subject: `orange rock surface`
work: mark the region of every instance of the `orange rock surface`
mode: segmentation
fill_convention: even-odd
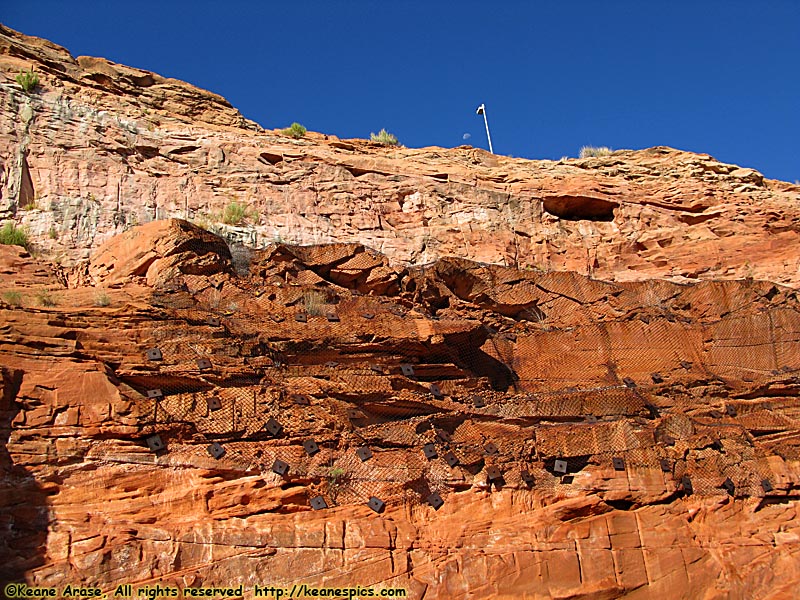
[[[39,246],[67,266],[88,258],[91,248],[137,224],[174,216],[217,227],[230,240],[261,248],[277,240],[298,244],[361,243],[386,255],[394,264],[424,264],[449,255],[514,267],[576,272],[607,280],[628,281],[658,277],[677,281],[755,277],[797,287],[800,282],[800,186],[764,178],[759,172],[719,162],[709,156],[661,147],[638,151],[621,150],[606,157],[557,161],[514,159],[471,148],[387,148],[371,142],[310,133],[298,140],[247,121],[222,98],[187,84],[97,58],[75,57],[53,44],[0,27],[0,76],[7,101],[0,104],[0,171],[4,172],[0,213],[28,225]],[[13,80],[18,71],[32,67],[40,74],[40,88],[27,95]],[[246,217],[223,220],[225,209],[234,202],[246,208]]]
[[[249,269],[237,272],[220,239],[183,221],[160,221],[132,229],[97,249],[82,283],[70,283],[60,269],[38,261],[19,248],[0,246],[0,277],[5,291],[0,308],[3,389],[0,428],[4,535],[0,578],[40,586],[79,584],[112,593],[117,585],[189,587],[242,586],[245,597],[255,597],[254,585],[404,588],[410,597],[589,598],[715,597],[792,598],[800,559],[800,467],[797,395],[800,388],[800,318],[797,291],[763,281],[609,283],[570,273],[545,274],[451,259],[423,267],[392,267],[384,258],[358,244],[300,248],[278,244],[249,256]],[[263,428],[271,418],[283,428],[276,438]],[[155,434],[166,447],[153,453],[146,440]],[[386,504],[379,514],[365,505],[372,496]],[[313,510],[309,502],[322,496],[328,508]],[[285,475],[274,473],[276,459],[288,463]],[[438,510],[427,503],[434,492],[444,501]],[[209,454],[214,442],[225,451],[219,459]],[[146,358],[152,347],[163,353],[160,361]],[[379,271],[382,291],[374,289],[372,272]],[[310,455],[303,445],[310,439],[320,448]],[[364,446],[373,454],[365,461],[356,452]]]
[[[705,156],[661,147],[583,160],[533,161],[496,156],[471,148],[390,148],[315,133],[297,141],[247,121],[222,98],[175,80],[95,58],[73,58],[62,47],[0,27],[0,215],[29,227],[34,252],[0,244],[0,581],[57,589],[76,584],[112,595],[120,583],[139,588],[241,587],[244,598],[258,597],[255,586],[404,588],[408,598],[795,598],[800,577],[800,253],[800,188]],[[41,77],[40,89],[24,94],[13,75],[33,65]],[[219,223],[232,200],[249,208],[238,224]]]

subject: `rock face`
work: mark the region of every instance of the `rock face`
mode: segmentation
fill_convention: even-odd
[[[232,270],[232,258],[228,246],[218,237],[184,221],[155,222],[130,230],[102,246],[95,252],[89,265],[89,275],[92,280],[105,286],[118,285],[142,277],[151,287],[168,284],[185,273],[210,275]]]
[[[765,281],[708,281],[689,285],[657,280],[622,283],[597,281],[575,273],[539,273],[448,258],[420,268],[398,265],[357,243],[299,248],[276,243],[235,262],[220,239],[184,221],[160,221],[137,227],[99,247],[81,278],[70,280],[62,268],[38,261],[19,248],[0,246],[2,404],[0,408],[0,493],[4,535],[0,537],[0,580],[58,589],[77,583],[112,595],[117,586],[241,587],[245,598],[255,597],[255,585],[279,586],[404,588],[410,598],[793,598],[800,569],[800,434],[797,399],[800,388],[800,301],[792,288]],[[366,504],[373,497],[384,505],[377,513]]]
[[[496,156],[471,148],[392,148],[315,134],[297,141],[249,122],[221,98],[178,81],[95,58],[73,58],[62,47],[0,27],[0,213],[29,227],[37,255],[0,244],[0,580],[57,589],[76,584],[112,595],[120,584],[132,584],[132,597],[148,597],[155,587],[235,587],[249,599],[263,586],[404,588],[408,598],[795,598],[800,571],[800,326],[798,237],[800,188],[700,155],[660,147],[583,160],[532,161]],[[23,93],[13,77],[32,65],[41,76],[40,88]]]
[[[800,187],[763,178],[758,172],[719,162],[710,157],[666,148],[617,152],[602,158],[533,161],[493,155],[475,148],[388,148],[362,140],[347,140],[311,133],[299,141],[250,123],[221,98],[178,81],[95,58],[72,58],[65,49],[0,27],[0,72],[4,77],[0,107],[0,213],[28,225],[39,247],[67,266],[88,257],[90,249],[136,224],[176,216],[204,224],[216,224],[228,238],[260,249],[274,242],[309,244],[340,242],[362,244],[386,255],[394,264],[419,265],[450,255],[483,262],[548,271],[573,271],[602,279],[626,281],[660,277],[678,281],[754,277],[797,287],[800,277],[797,247],[800,240]],[[20,70],[33,66],[40,75],[40,88],[25,94],[13,79]],[[245,217],[227,218],[233,225],[222,225],[224,211],[234,202],[247,208]]]

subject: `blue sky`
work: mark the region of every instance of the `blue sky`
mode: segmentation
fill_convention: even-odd
[[[384,127],[408,147],[472,145],[487,148],[482,118],[474,113],[480,103],[486,104],[495,152],[519,157],[556,159],[576,155],[583,144],[639,149],[660,144],[710,154],[721,160],[755,168],[771,178],[800,181],[800,0],[646,1],[493,2],[451,1],[210,1],[69,2],[36,0],[13,0],[0,11],[3,24],[63,45],[74,55],[93,55],[182,79],[223,95],[246,116],[271,129],[299,121],[309,129],[345,137],[366,137]]]

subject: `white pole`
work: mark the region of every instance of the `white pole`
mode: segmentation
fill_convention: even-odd
[[[483,113],[485,124],[490,152],[491,153],[493,153],[493,151],[491,139],[489,131],[488,122],[486,112],[484,108],[484,113]]]
[[[490,152],[493,154],[492,144],[488,124],[487,114],[486,113],[485,104],[481,104],[477,111],[479,115],[481,113],[484,117],[485,125],[487,136]]]

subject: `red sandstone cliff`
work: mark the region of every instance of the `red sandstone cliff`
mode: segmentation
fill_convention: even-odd
[[[797,396],[800,389],[800,313],[795,290],[767,282],[735,281],[679,285],[658,280],[615,285],[568,273],[543,274],[450,259],[422,268],[397,268],[364,246],[272,247],[251,256],[248,270],[237,275],[224,243],[184,221],[162,221],[135,228],[99,248],[84,277],[95,285],[66,285],[62,271],[11,247],[0,247],[0,285],[19,294],[0,300],[3,403],[0,424],[3,512],[8,534],[0,547],[4,577],[41,586],[94,585],[107,592],[119,585],[225,586],[282,585],[404,587],[412,597],[792,598],[798,571],[800,467]],[[387,505],[379,515],[365,505],[374,495]],[[146,445],[157,434],[166,449],[153,453]],[[276,438],[264,428],[272,418],[283,428]],[[208,454],[213,442],[226,452],[220,459]],[[320,496],[329,508],[313,511],[311,501]],[[435,492],[444,503],[438,510],[427,503]],[[276,459],[287,463],[288,473],[275,474]],[[312,456],[303,445],[311,439],[320,447]],[[365,461],[356,453],[366,446],[373,455]],[[156,347],[161,360],[146,357]]]
[[[1,29],[3,210],[32,229],[41,255],[37,259],[18,247],[0,246],[0,580],[56,587],[79,583],[111,594],[117,585],[241,586],[249,599],[256,585],[405,587],[410,598],[794,598],[800,569],[800,307],[798,303],[798,188],[701,156],[661,148],[565,163],[511,159],[471,149],[390,149],[315,135],[298,141],[258,129],[218,97],[178,82],[97,59],[74,59],[56,45]],[[257,249],[230,248],[222,239],[183,220],[152,218],[219,211],[234,197],[258,209],[246,226],[223,231],[253,241]],[[43,78],[41,90],[26,96],[12,83],[15,72],[33,63]],[[277,237],[306,242],[338,239],[338,244],[300,247],[272,241]],[[372,496],[386,504],[380,513],[366,506]]]
[[[665,148],[616,152],[608,157],[558,161],[513,159],[470,148],[386,148],[364,140],[347,140],[311,133],[299,140],[257,127],[217,96],[178,81],[95,58],[72,58],[64,48],[2,28],[0,32],[0,155],[2,179],[0,215],[15,217],[31,229],[41,247],[66,264],[88,257],[91,248],[138,223],[176,216],[206,224],[221,221],[220,215],[232,201],[248,206],[250,216],[238,227],[223,227],[229,237],[259,248],[273,241],[307,244],[338,242],[362,243],[383,253],[396,263],[422,264],[448,255],[524,268],[577,272],[620,282],[662,276],[677,280],[754,277],[796,286],[800,280],[800,257],[796,251],[800,229],[800,187],[765,179],[757,171],[720,163],[711,157]],[[38,91],[26,95],[13,80],[21,69],[33,66],[42,80]]]

